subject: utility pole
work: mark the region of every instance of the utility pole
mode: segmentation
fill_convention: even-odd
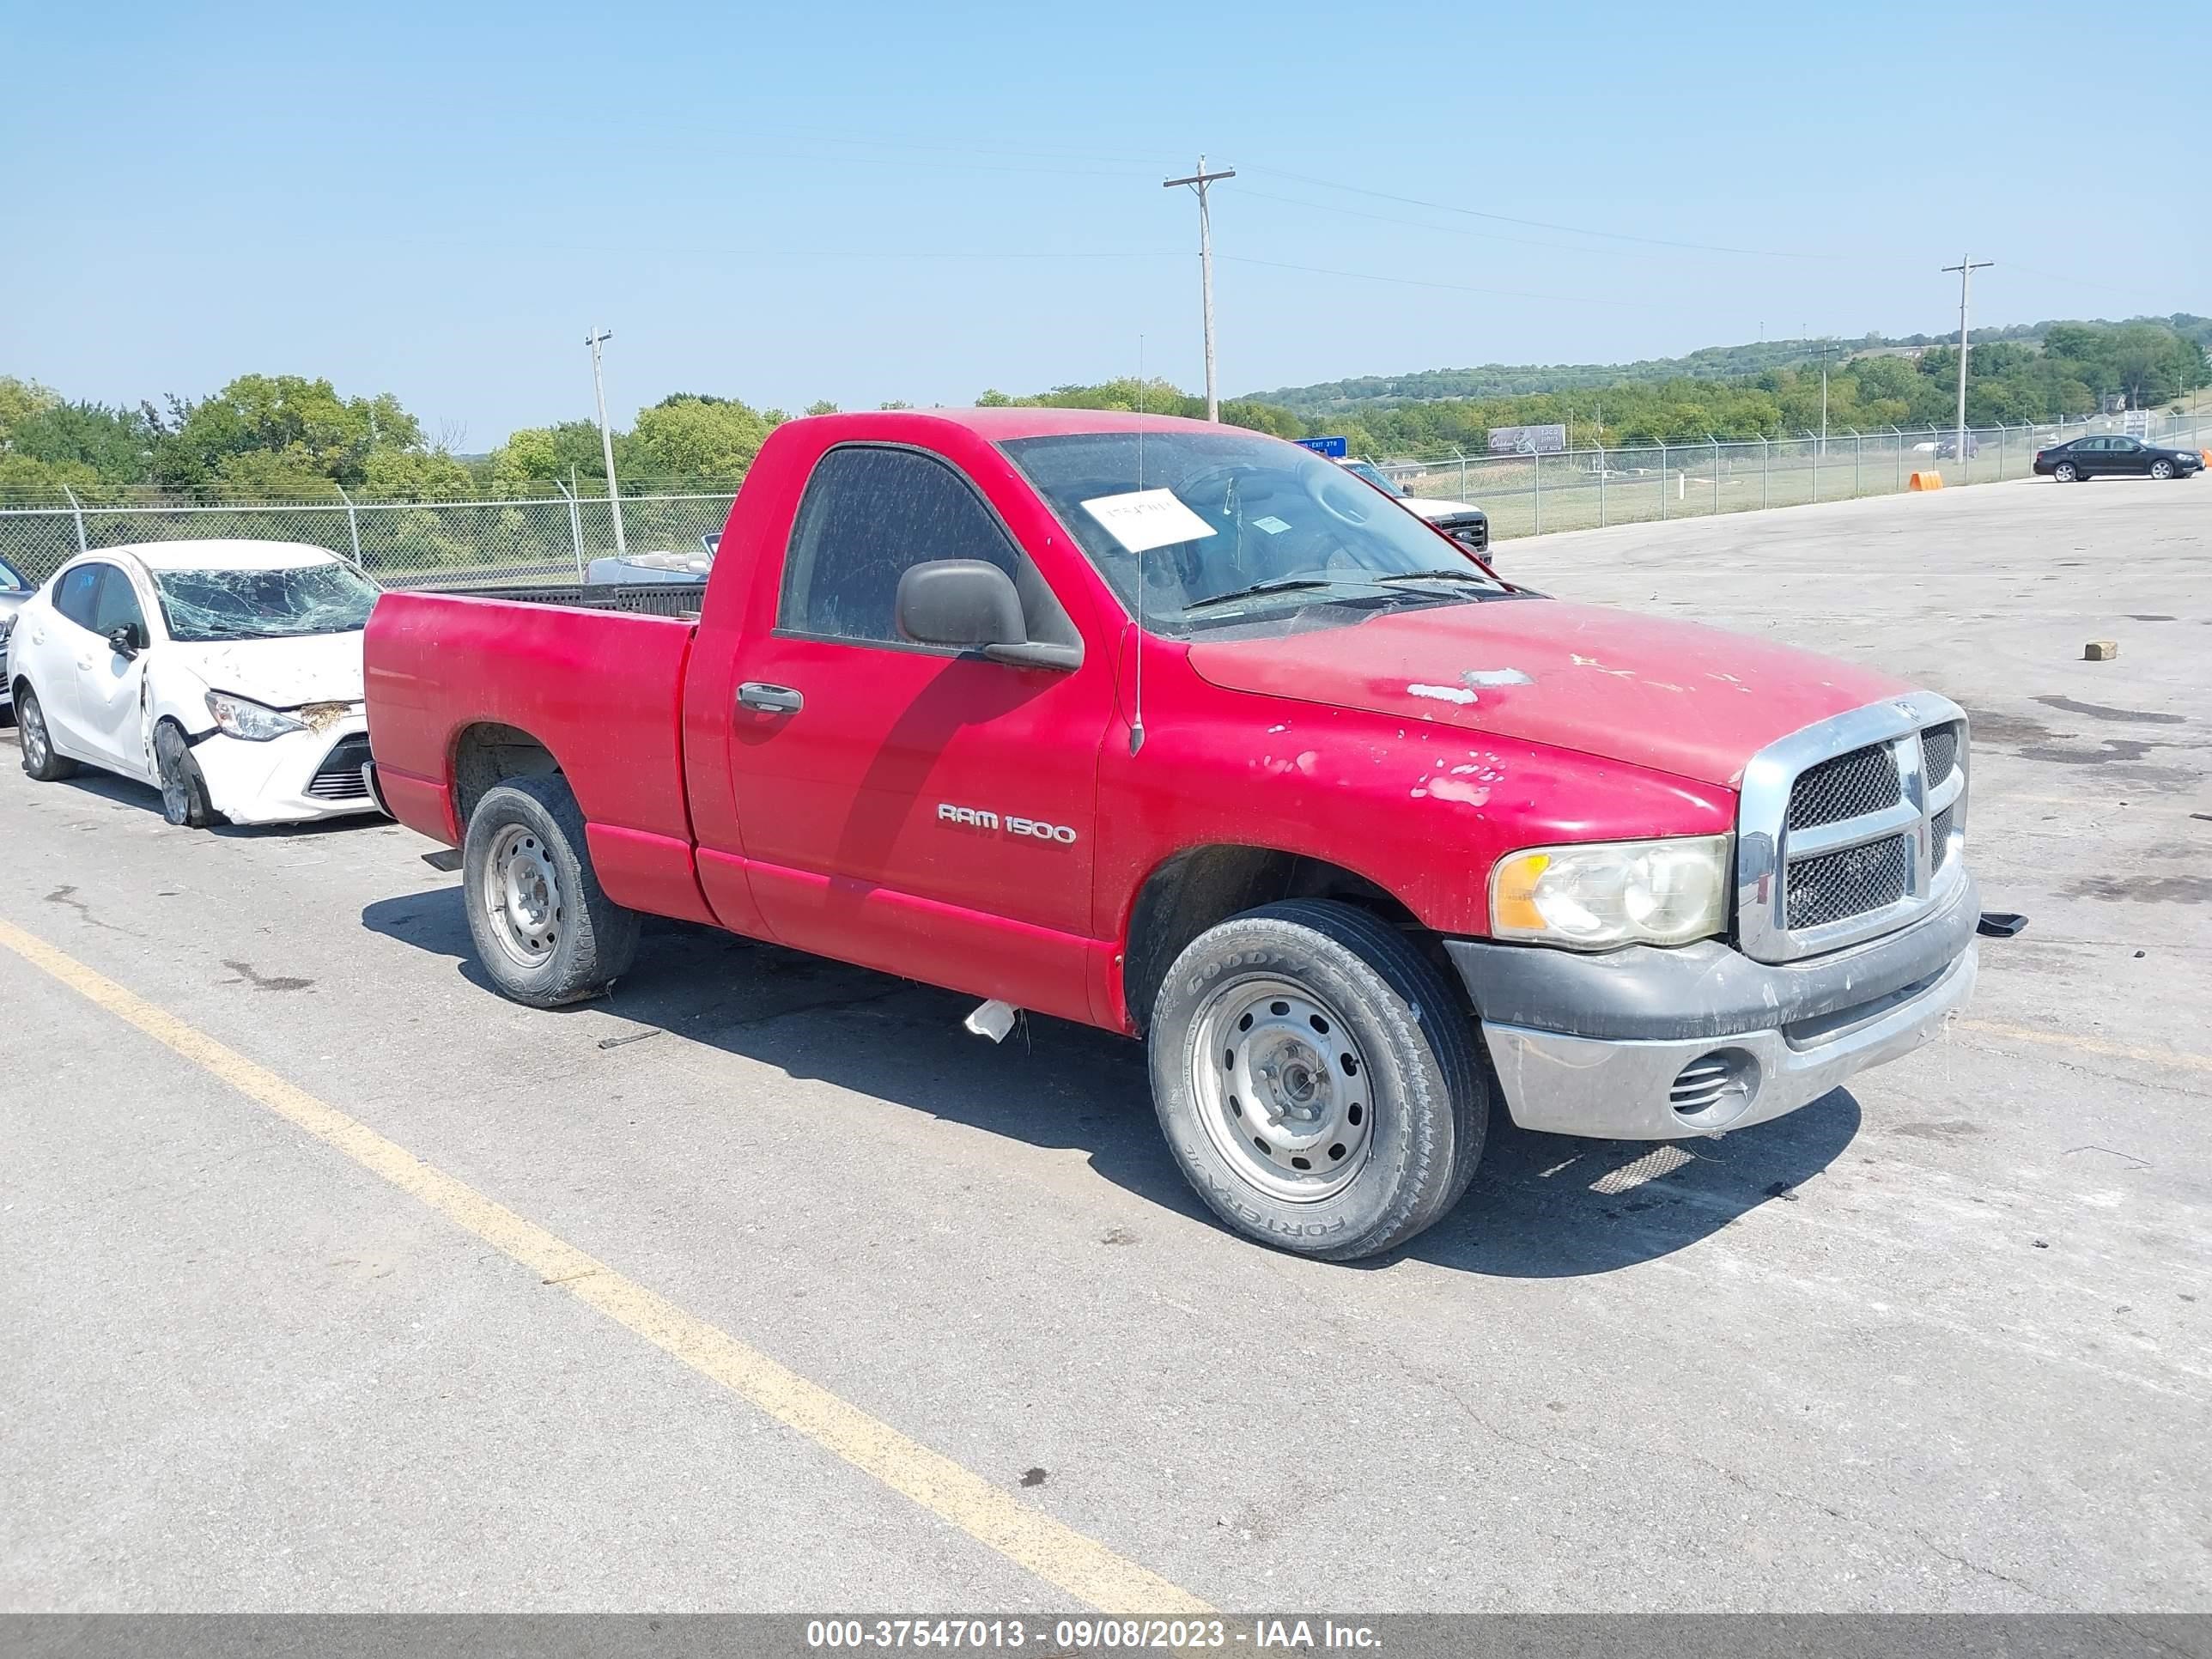
[[[1218,406],[1216,381],[1209,210],[1207,188],[1211,183],[1236,176],[1233,167],[1208,173],[1203,155],[1200,155],[1196,172],[1191,176],[1164,181],[1163,188],[1192,187],[1198,198],[1203,316],[1206,417],[1208,422],[1218,422]]]
[[[1832,342],[1825,342],[1812,349],[1820,357],[1821,368],[1821,411],[1819,437],[1816,447],[1816,455],[1824,458],[1828,435],[1829,369],[1831,359],[1839,348]]]
[[[1967,361],[1969,349],[1968,325],[1971,272],[1975,269],[1989,268],[1994,262],[1973,262],[1964,255],[1960,266],[1942,268],[1945,273],[1955,270],[1961,276],[1960,324],[1959,349],[1954,457],[1963,478],[1966,471]]]
[[[626,557],[626,539],[619,501],[614,457],[604,393],[601,347],[611,336],[611,331],[596,328],[587,331],[586,343],[591,351],[597,412],[602,442],[611,515],[612,519],[617,556]]]

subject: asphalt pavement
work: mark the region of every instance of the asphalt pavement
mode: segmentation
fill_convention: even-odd
[[[1233,1239],[1206,1219],[1161,1146],[1135,1047],[1042,1019],[995,1048],[962,1032],[960,998],[697,928],[654,926],[636,971],[606,1000],[550,1014],[501,1000],[472,966],[455,877],[423,862],[429,843],[382,821],[287,832],[170,829],[151,791],[111,780],[33,785],[1,741],[0,1062],[0,1602],[6,1610],[1050,1610],[1111,1579],[1240,1610],[2212,1610],[2212,483],[2013,484],[1504,543],[1501,569],[1551,592],[1739,627],[1889,668],[1959,699],[1975,718],[1968,854],[1990,907],[2029,915],[2019,939],[1986,941],[1978,1000],[1949,1037],[1771,1126],[1665,1148],[1541,1138],[1500,1125],[1466,1203],[1401,1255],[1353,1268],[1299,1261]]]

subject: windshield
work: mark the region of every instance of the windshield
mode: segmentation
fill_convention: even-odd
[[[1170,635],[1322,605],[1340,607],[1352,622],[1364,608],[1453,602],[1510,593],[1449,542],[1328,460],[1285,441],[1237,431],[1177,431],[1083,434],[1010,440],[1000,446],[1054,511],[1132,613],[1138,613],[1139,551],[1144,579],[1142,616],[1146,627]]]
[[[3,559],[0,559],[0,589],[28,589],[32,585],[18,572]]]
[[[379,589],[349,568],[334,562],[274,569],[178,570],[155,573],[168,635],[176,641],[191,643],[301,636],[363,629]]]
[[[1402,498],[1407,492],[1370,463],[1364,461],[1345,462],[1345,469],[1395,498]]]

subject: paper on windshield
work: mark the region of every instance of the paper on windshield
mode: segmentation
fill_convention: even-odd
[[[1085,500],[1081,507],[1132,554],[1217,534],[1217,531],[1166,489],[1154,489]]]

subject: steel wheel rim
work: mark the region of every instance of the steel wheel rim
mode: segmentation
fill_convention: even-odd
[[[1292,1202],[1317,1202],[1340,1194],[1357,1178],[1371,1152],[1374,1122],[1367,1057],[1337,1009],[1311,991],[1280,978],[1243,978],[1214,991],[1194,1023],[1189,1067],[1193,1097],[1211,1143],[1242,1180],[1268,1196]]]
[[[487,854],[482,905],[492,935],[505,954],[526,969],[543,966],[557,949],[565,917],[559,880],[549,849],[535,831],[522,824],[508,824],[499,830]]]

